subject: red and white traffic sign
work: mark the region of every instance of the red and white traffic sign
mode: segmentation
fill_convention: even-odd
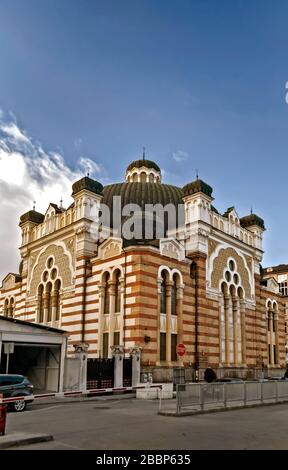
[[[184,344],[183,343],[179,343],[177,346],[176,350],[177,354],[177,355],[182,356],[184,356],[186,352],[186,348]]]

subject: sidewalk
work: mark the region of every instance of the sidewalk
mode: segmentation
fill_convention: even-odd
[[[53,436],[48,434],[36,434],[21,432],[13,432],[0,437],[0,449],[8,449],[12,447],[19,446],[27,445],[42,442],[47,442],[53,440]]]

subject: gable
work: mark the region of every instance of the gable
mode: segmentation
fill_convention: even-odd
[[[3,290],[8,290],[13,288],[14,286],[15,288],[15,284],[21,281],[21,276],[16,274],[10,273],[4,278],[2,285]]]

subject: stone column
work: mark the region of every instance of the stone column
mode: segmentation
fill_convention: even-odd
[[[79,371],[79,390],[86,391],[87,385],[87,366],[88,352],[89,344],[85,343],[81,343],[79,344],[73,345],[73,346],[75,350],[75,357],[79,359],[80,364]]]
[[[233,345],[234,361],[234,365],[238,367],[238,311],[239,309],[238,300],[236,297],[232,297],[232,301],[233,321]]]
[[[125,279],[121,277],[119,280],[120,282],[120,296],[121,294],[120,302],[120,331],[119,340],[120,344],[124,344],[124,339],[125,333],[124,329],[125,321],[124,322],[125,306],[124,304],[125,300]]]
[[[178,343],[183,343],[183,295],[184,285],[180,284],[177,289],[177,304],[176,308],[177,316],[178,339]]]
[[[167,282],[166,287],[166,361],[168,365],[171,364],[171,294],[172,282]]]
[[[243,300],[240,300],[240,306],[241,326],[241,339],[242,361],[242,365],[246,366],[246,331],[245,306]]]
[[[108,352],[110,358],[112,355],[112,350],[111,348],[114,344],[114,325],[115,317],[114,319],[115,307],[115,281],[110,280],[109,282],[108,280],[109,288],[109,296],[110,300],[109,307],[109,314],[110,312],[109,319],[109,341]]]
[[[39,323],[41,323],[41,307],[42,299],[42,295],[39,295],[38,293],[37,298],[37,314],[36,316],[37,320],[35,320]]]
[[[177,319],[177,329],[178,339],[177,343],[183,343],[183,297],[184,285],[180,284],[177,289],[177,303],[176,307]],[[180,367],[183,367],[183,357],[178,356],[178,360]]]
[[[98,332],[98,357],[102,357],[102,339],[104,324],[105,321],[104,316],[104,304],[105,286],[101,285],[98,286],[99,296],[99,316],[98,323],[99,327]]]
[[[231,300],[229,295],[224,295],[224,300],[225,320],[225,365],[228,366],[230,365],[230,306]]]
[[[44,317],[43,322],[46,323],[47,323],[48,319],[48,313],[49,299],[50,295],[49,293],[45,293],[43,294],[44,310]]]
[[[280,363],[279,358],[279,339],[278,334],[279,336],[278,321],[278,316],[275,312],[274,314],[275,322],[275,328],[274,337],[275,341],[276,359],[274,356],[274,364],[277,365]]]
[[[114,357],[114,387],[116,388],[120,387],[123,387],[123,365],[124,351],[124,347],[122,346],[111,346],[112,357]]]
[[[58,291],[56,291],[54,290],[51,295],[52,309],[52,322],[55,322],[56,320],[57,308],[58,304],[57,299],[58,301]]]
[[[132,357],[132,386],[135,386],[140,383],[141,362],[141,352],[142,348],[140,347],[134,346],[136,347],[131,348],[129,352],[131,357]]]
[[[157,312],[157,356],[156,358],[157,364],[160,364],[160,342],[161,318],[160,313],[161,315],[160,309],[161,311],[161,285],[162,281],[163,280],[159,279],[157,281],[157,307],[158,305]]]
[[[224,298],[222,293],[219,297],[219,366],[221,367],[225,362],[225,319]]]
[[[274,359],[273,342],[273,314],[270,310],[268,314],[269,316],[269,323],[270,341],[270,365],[274,365]]]

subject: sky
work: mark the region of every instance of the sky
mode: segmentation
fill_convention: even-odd
[[[251,209],[266,221],[264,266],[288,262],[286,199],[288,161],[287,150],[288,105],[285,99],[288,76],[287,46],[288,42],[288,4],[286,0],[180,0],[102,0],[0,0],[0,274],[18,271],[19,215],[31,209],[36,199],[36,209],[45,213],[49,201],[59,203],[61,195],[67,205],[70,201],[71,183],[89,171],[92,176],[103,183],[122,181],[127,164],[142,155],[142,147],[146,146],[146,157],[157,162],[163,171],[165,182],[181,186],[195,179],[196,168],[201,178],[213,187],[214,204],[221,212],[233,205],[240,216],[248,215]]]

